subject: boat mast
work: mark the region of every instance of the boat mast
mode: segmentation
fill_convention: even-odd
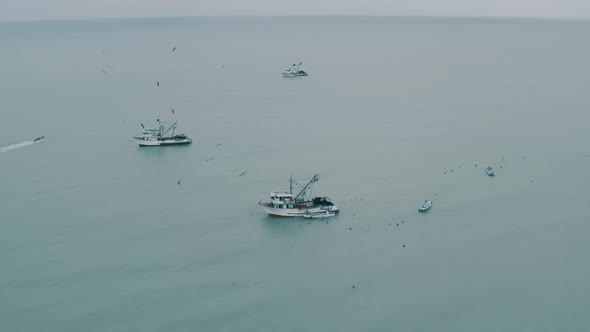
[[[290,192],[289,192],[292,196],[292,174],[290,174]]]
[[[174,129],[176,128],[177,122],[176,122],[173,124],[167,129],[161,133],[161,136],[165,135],[166,133],[170,131],[170,129]],[[162,127],[163,129],[163,126]],[[174,130],[173,131],[174,133]]]
[[[301,196],[305,194],[305,192],[311,184],[315,183],[315,182],[319,181],[319,174],[317,174],[313,176],[313,177],[303,188],[295,198],[295,202]]]

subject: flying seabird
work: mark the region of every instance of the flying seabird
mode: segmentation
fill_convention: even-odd
[[[172,51],[173,53],[176,49],[176,47],[173,47]]]
[[[220,143],[215,146],[218,147],[222,145],[222,143]]]
[[[159,87],[160,84],[159,81],[156,81],[157,86]]]
[[[175,111],[172,107],[171,109],[171,110],[174,115]]]
[[[245,171],[243,172],[238,176],[242,176],[245,175],[247,171]]]
[[[181,184],[181,180],[180,179],[177,183],[179,186]]]
[[[144,123],[140,123],[141,127],[145,129],[145,128],[143,124]]]

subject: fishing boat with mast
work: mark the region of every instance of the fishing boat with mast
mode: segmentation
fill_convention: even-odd
[[[308,76],[308,74],[304,71],[300,69],[302,62],[298,63],[300,64],[293,64],[293,65],[282,72],[282,76],[285,77],[293,77]]]
[[[293,180],[290,176],[290,188],[289,192],[284,192],[274,191],[270,193],[270,200],[266,202],[261,202],[257,203],[271,216],[288,217],[303,217],[304,215],[327,214],[333,215],[339,211],[338,207],[329,197],[319,196],[311,197],[311,189],[313,184],[319,181],[319,175],[315,174],[309,182],[302,187],[298,194],[293,195]]]
[[[192,140],[184,134],[175,134],[178,122],[171,123],[163,122],[157,119],[158,127],[157,129],[145,129],[143,124],[140,125],[144,128],[142,136],[134,136],[134,138],[140,146],[153,146],[176,145],[191,144]]]

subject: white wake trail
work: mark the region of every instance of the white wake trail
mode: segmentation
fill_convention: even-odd
[[[23,142],[22,142],[5,146],[0,148],[0,151],[1,153],[17,149],[32,145],[41,141],[36,142],[34,141],[25,141]]]

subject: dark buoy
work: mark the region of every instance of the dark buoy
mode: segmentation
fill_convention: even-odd
[[[231,284],[235,286],[237,284],[235,282],[231,282],[233,283]]]
[[[399,223],[396,223],[396,226],[399,226]]]
[[[475,167],[478,167],[477,163],[476,165],[475,163]]]
[[[407,246],[404,245],[401,247],[405,248]]]
[[[353,229],[350,227],[349,230],[350,231]]]
[[[352,285],[352,288],[355,289],[356,288],[355,285]]]

